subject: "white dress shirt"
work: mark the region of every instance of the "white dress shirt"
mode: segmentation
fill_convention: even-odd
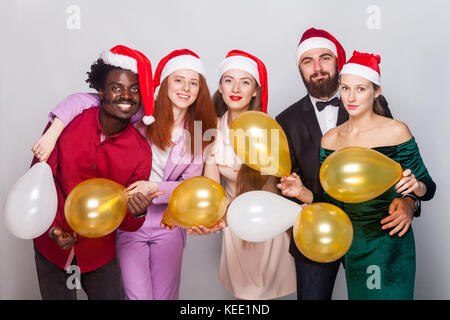
[[[151,145],[152,153],[152,168],[150,176],[148,181],[158,182],[162,182],[164,177],[165,169],[168,160],[172,149],[172,147],[168,147],[164,150],[160,149],[154,144]],[[174,129],[172,132],[172,138],[171,136],[172,143],[176,143],[177,140],[183,132],[183,129]]]
[[[318,111],[316,106],[316,102],[321,101],[328,101],[326,100],[321,100],[309,95],[312,104],[316,114],[322,134],[323,135],[329,130],[336,127],[338,115],[339,107],[334,106],[330,105],[326,106],[322,111]],[[335,95],[328,100],[330,100],[336,97],[339,98],[339,89]]]

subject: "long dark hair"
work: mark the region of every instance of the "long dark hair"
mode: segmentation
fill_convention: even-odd
[[[388,108],[388,103],[384,96],[380,94],[377,98],[374,99],[373,108],[374,113],[375,113],[382,116],[386,116],[386,111]],[[381,87],[377,85],[375,85],[377,84],[372,83],[374,90],[376,91]]]

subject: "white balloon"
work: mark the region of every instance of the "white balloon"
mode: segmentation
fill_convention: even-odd
[[[251,191],[242,194],[235,198],[229,206],[227,213],[227,221],[231,232],[241,239],[252,242],[259,242],[269,240],[277,236],[294,225],[295,220],[303,208],[298,204],[274,193],[265,191]]]
[[[10,232],[18,238],[27,239],[32,239],[41,235],[46,232],[53,222],[56,215],[57,207],[57,195],[51,169],[48,164],[44,162],[37,163],[25,173],[15,184],[8,195],[5,206],[5,213],[6,225]]]

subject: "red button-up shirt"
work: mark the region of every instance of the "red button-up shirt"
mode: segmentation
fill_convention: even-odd
[[[130,123],[123,131],[113,136],[107,137],[101,142],[102,132],[98,117],[100,108],[91,108],[74,119],[65,129],[60,136],[55,148],[47,162],[52,169],[58,196],[58,207],[56,217],[49,230],[54,227],[59,227],[68,232],[73,233],[65,218],[64,211],[64,206],[66,198],[72,189],[82,181],[93,178],[106,178],[127,186],[138,180],[148,180],[151,172],[152,155],[150,146],[147,141]],[[47,232],[34,240],[35,246],[45,257],[59,267],[65,269],[71,264],[74,254],[81,273],[94,270],[102,266],[115,257],[115,245],[116,231],[101,238],[86,238],[78,235],[78,241],[71,250],[62,250]],[[137,219],[128,212],[118,229],[131,232],[138,230],[145,221],[145,217]],[[36,157],[33,162],[37,162]]]

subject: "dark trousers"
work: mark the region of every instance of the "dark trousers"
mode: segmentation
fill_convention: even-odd
[[[343,258],[333,262],[327,263],[320,263],[309,260],[305,257],[295,258],[295,262],[297,281],[297,300],[331,300],[334,286],[341,262],[343,263]]]
[[[41,295],[43,300],[77,300],[77,289],[83,288],[87,295],[89,300],[123,300],[123,289],[119,264],[115,258],[103,266],[95,270],[81,274],[76,272],[78,269],[75,258],[72,263],[72,267],[67,271],[60,268],[47,259],[35,248],[35,259],[38,279]]]

